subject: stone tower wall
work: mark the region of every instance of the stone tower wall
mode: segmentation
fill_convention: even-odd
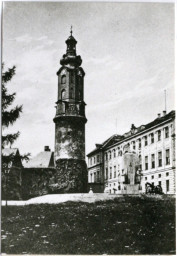
[[[77,117],[76,119],[71,117],[70,119],[63,119],[56,123],[55,132],[56,135],[55,140],[55,160],[62,159],[72,159],[85,160],[85,124],[81,122],[76,121]]]

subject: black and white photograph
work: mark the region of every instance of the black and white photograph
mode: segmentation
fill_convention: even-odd
[[[136,2],[52,1],[2,1],[1,9],[1,133],[1,255],[157,255],[176,255],[176,179],[175,80],[175,2]]]

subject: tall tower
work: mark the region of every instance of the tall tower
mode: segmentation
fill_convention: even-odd
[[[71,34],[66,41],[67,49],[60,62],[61,66],[57,73],[58,79],[58,97],[56,109],[56,115],[54,119],[55,127],[55,160],[57,171],[57,181],[59,188],[59,192],[64,193],[72,192],[73,193],[86,192],[87,186],[87,168],[85,160],[85,124],[87,121],[85,114],[84,89],[84,79],[85,73],[81,66],[82,60],[80,56],[76,54],[76,46],[77,42],[72,35],[72,29]]]

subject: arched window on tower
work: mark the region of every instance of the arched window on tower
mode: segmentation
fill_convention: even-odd
[[[78,84],[81,85],[82,83],[82,76],[80,74],[78,77]]]
[[[61,78],[61,83],[64,84],[66,83],[66,75],[63,75]]]
[[[73,88],[71,88],[70,91],[70,98],[73,99],[74,97],[73,92]]]
[[[79,92],[79,100],[82,100],[82,94],[80,89]]]
[[[64,88],[61,92],[61,100],[65,99],[66,95],[66,92]]]
[[[74,83],[74,75],[75,74],[71,73],[71,83]]]

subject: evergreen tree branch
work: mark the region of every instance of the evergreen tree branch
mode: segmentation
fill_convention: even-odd
[[[7,127],[11,124],[11,125],[19,118],[20,114],[22,111],[22,106],[16,106],[15,108],[10,110],[11,111],[3,111],[2,114],[2,126]]]
[[[27,162],[28,162],[30,158],[28,158],[32,155],[29,153],[25,154],[20,156],[22,161],[25,160]]]
[[[2,85],[2,111],[5,111],[8,106],[11,105],[15,98],[16,94],[16,93],[11,94],[7,94],[7,90],[4,85],[3,87]]]
[[[3,85],[12,79],[12,78],[15,74],[16,68],[14,65],[13,67],[8,69],[8,71],[2,73],[2,85]],[[3,69],[3,64],[2,67]]]
[[[14,134],[2,135],[2,148],[3,148],[8,145],[10,144],[11,146],[19,136],[20,134],[20,132],[18,132]]]

